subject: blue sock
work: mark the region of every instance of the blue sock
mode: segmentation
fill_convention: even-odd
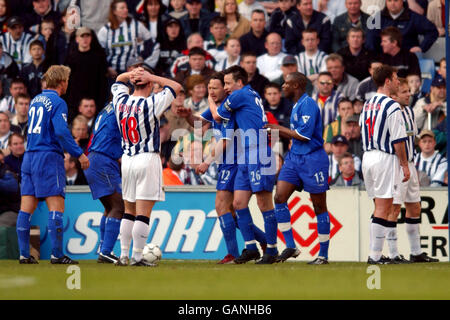
[[[244,239],[246,249],[251,250],[257,250],[256,242],[253,230],[253,223],[249,208],[247,206],[247,208],[236,210],[237,220],[239,227],[240,230]]]
[[[280,204],[275,204],[275,208],[277,223],[278,221],[278,226],[284,237],[286,243],[286,247],[289,248],[296,248],[295,242],[294,241],[291,223],[291,218],[290,211],[289,211],[287,203],[284,203]]]
[[[105,232],[105,226],[107,217],[104,215],[102,215],[100,223],[100,241],[99,248],[98,252],[102,252],[102,245],[104,240]]]
[[[16,232],[17,232],[20,255],[26,258],[30,258],[30,224],[32,215],[23,211],[19,211],[16,224]]]
[[[56,211],[50,211],[48,221],[48,229],[52,246],[52,256],[59,258],[63,257],[63,248],[62,250],[63,242],[63,213]]]
[[[276,255],[278,254],[277,245],[277,221],[275,216],[275,212],[273,209],[268,211],[262,212],[263,217],[264,221],[265,234],[267,243],[267,246],[266,253],[270,255]]]
[[[223,234],[227,249],[228,253],[235,257],[239,257],[239,251],[236,236],[236,224],[234,219],[231,213],[229,212],[219,217],[220,224]]]
[[[259,242],[261,244],[267,244],[266,236],[264,232],[255,225],[253,225],[253,230],[255,238],[255,240]]]
[[[116,242],[119,234],[120,230],[121,219],[111,218],[107,217],[109,218],[106,218],[103,243],[101,247],[101,253],[104,254],[111,254],[111,253]]]
[[[327,211],[316,216],[317,218],[317,228],[320,246],[319,256],[328,259],[329,238],[330,236],[330,224],[329,215]]]

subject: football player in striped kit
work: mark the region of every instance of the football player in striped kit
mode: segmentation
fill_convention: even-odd
[[[401,182],[409,181],[410,174],[405,146],[407,135],[405,127],[405,121],[399,104],[389,97],[397,92],[399,83],[396,71],[392,66],[384,65],[374,70],[373,78],[377,88],[377,93],[365,103],[359,121],[364,153],[362,161],[362,170],[368,196],[373,199],[375,207],[370,230],[370,252],[368,260],[368,264],[380,264],[384,263],[381,259],[384,242],[389,226],[388,216],[392,209],[393,197]],[[403,181],[400,175],[403,171]]]
[[[421,252],[419,225],[420,223],[421,203],[418,174],[414,164],[415,145],[414,141],[418,131],[412,108],[408,106],[410,98],[409,86],[407,80],[403,78],[399,78],[400,84],[397,92],[391,97],[400,104],[406,127],[407,139],[405,143],[408,163],[411,176],[409,180],[403,183],[399,184],[398,192],[394,195],[393,206],[393,211],[389,214],[388,219],[390,225],[386,235],[386,239],[389,249],[389,255],[390,259],[388,263],[396,264],[414,262],[437,262],[440,260],[429,257],[425,252]],[[406,260],[403,256],[398,253],[397,238],[397,230],[396,226],[402,203],[404,203],[406,210],[406,230],[408,235],[410,246],[410,261]]]
[[[150,229],[149,224],[151,211],[156,201],[164,201],[165,197],[162,188],[162,167],[159,153],[160,149],[159,122],[160,117],[169,107],[182,88],[177,82],[151,74],[150,70],[139,67],[129,72],[120,74],[111,89],[113,96],[113,105],[122,138],[122,148],[124,153],[122,157],[122,192],[125,208],[125,213],[122,219],[120,228],[121,242],[121,255],[117,265],[127,265],[130,244],[133,239],[133,250],[130,265],[139,266],[155,266],[142,260],[142,251],[146,243]],[[164,90],[152,95],[153,83],[158,83]],[[134,92],[130,96],[130,89],[126,84],[130,80],[134,87]]]
[[[128,9],[126,0],[113,0],[110,7],[109,22],[100,29],[97,34],[99,42],[105,50],[107,54],[107,60],[109,68],[109,74],[113,77],[125,71],[127,63],[130,58],[140,56],[146,60],[148,52],[144,54],[144,42],[152,41],[150,31],[140,22],[128,16]],[[156,49],[155,45],[153,50],[157,50],[157,57],[159,54],[159,44]]]

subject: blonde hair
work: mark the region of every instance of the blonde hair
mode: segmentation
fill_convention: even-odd
[[[62,65],[52,65],[43,76],[43,80],[46,84],[46,88],[57,88],[60,83],[64,81],[68,81],[70,76],[71,70],[69,67]]]

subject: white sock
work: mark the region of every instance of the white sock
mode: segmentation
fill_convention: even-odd
[[[395,227],[388,227],[387,230],[386,236],[386,240],[388,244],[389,250],[389,255],[391,259],[392,259],[398,256],[399,255],[398,251],[397,238],[397,228]]]
[[[135,261],[139,262],[142,258],[142,251],[147,242],[147,240],[150,230],[149,224],[145,222],[138,220],[136,220],[132,231],[133,241],[133,248],[132,257]]]
[[[128,257],[132,238],[132,230],[135,223],[135,221],[124,218],[121,220],[120,231],[120,235],[121,253],[120,257]]]
[[[410,246],[411,254],[413,255],[417,255],[421,254],[420,237],[420,224],[418,223],[408,223],[407,221],[406,226],[406,233],[407,231]],[[410,218],[408,219],[415,220],[419,220],[419,218]]]
[[[370,252],[369,256],[375,261],[378,261],[381,257],[385,238],[387,229],[386,227],[382,225],[372,221],[371,226],[370,248]]]

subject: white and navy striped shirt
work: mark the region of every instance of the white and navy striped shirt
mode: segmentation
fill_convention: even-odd
[[[424,171],[430,179],[431,183],[430,186],[440,186],[444,185],[444,181],[445,173],[447,170],[447,159],[444,157],[436,150],[432,156],[428,158],[425,158],[422,153],[418,153],[415,157],[415,165],[418,171]]]
[[[312,56],[308,56],[305,50],[297,55],[299,69],[299,73],[300,72],[307,76],[317,74],[323,71],[327,71],[325,60],[328,56],[325,52],[319,50]]]
[[[338,113],[338,106],[339,102],[343,97],[341,93],[337,91],[333,90],[331,94],[325,101],[323,105],[320,99],[319,101],[319,93],[316,94],[313,99],[317,104],[319,106],[324,128],[331,123],[337,119]]]
[[[361,135],[363,151],[377,150],[391,154],[395,154],[394,144],[407,139],[404,117],[403,117],[400,106],[396,101],[383,94],[377,93],[364,104],[360,117],[359,123],[361,130]]]
[[[140,22],[132,18],[130,22],[123,21],[118,28],[113,30],[110,23],[103,26],[98,32],[98,40],[102,47],[106,50],[108,65],[110,66],[119,73],[126,71],[126,65],[128,60],[133,57],[141,56],[144,49],[144,42],[150,39],[151,35],[148,29]]]
[[[13,114],[15,114],[15,103],[14,98],[10,95],[9,95],[0,100],[0,111],[6,112],[7,111]]]
[[[161,92],[144,97],[129,95],[129,89],[127,85],[121,82],[117,82],[112,85],[111,89],[113,96],[113,104],[120,131],[122,138],[122,149],[126,155],[131,156],[146,152],[160,152],[160,145],[159,120],[161,116],[170,106],[176,95],[172,88],[166,86]]]
[[[32,58],[29,49],[29,44],[33,41],[33,37],[30,33],[23,32],[20,38],[16,41],[12,38],[9,32],[8,32],[1,35],[0,38],[3,47],[3,51],[8,53],[11,55],[18,66],[20,70],[24,64],[32,62]]]
[[[405,106],[402,110],[402,115],[403,115],[406,128],[407,139],[405,142],[406,153],[408,162],[412,162],[414,161],[415,151],[415,137],[418,133],[418,130],[417,125],[415,121],[413,109],[408,106]]]
[[[331,180],[333,180],[337,178],[337,177],[340,173],[338,159],[337,160],[334,154],[330,154],[328,155],[329,161],[329,176]],[[361,172],[361,159],[355,155],[351,155],[353,156],[355,171],[360,172]]]

